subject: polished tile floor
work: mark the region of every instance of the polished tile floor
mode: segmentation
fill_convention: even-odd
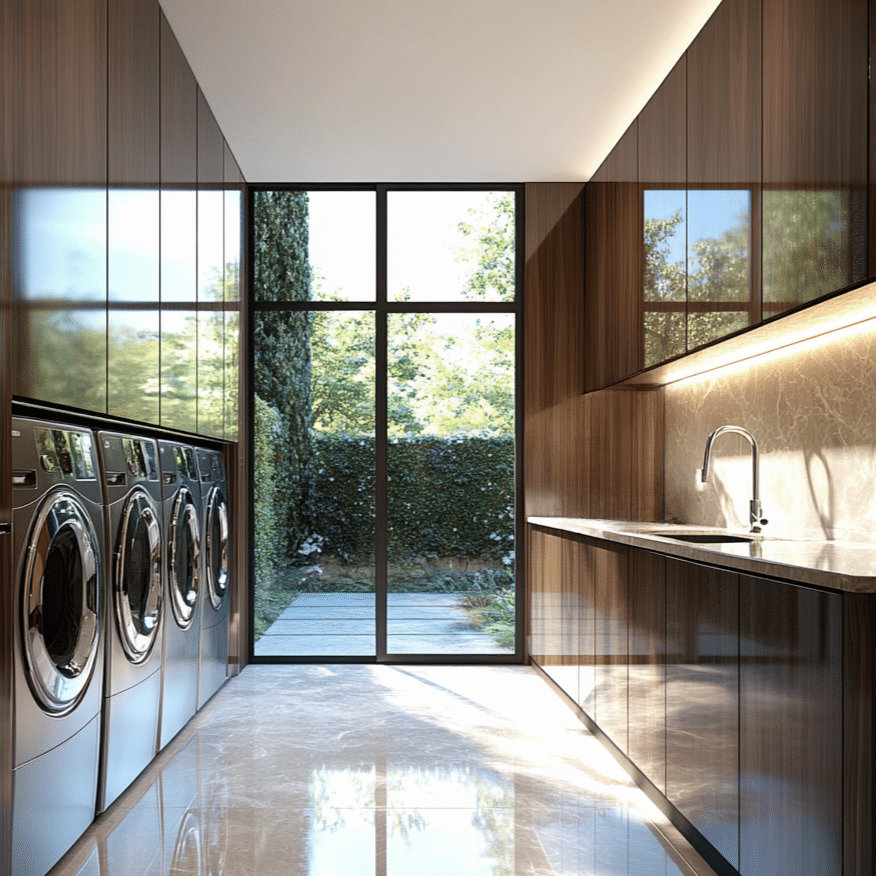
[[[307,666],[250,666],[226,685],[52,871],[51,876],[256,876],[550,876],[703,876],[711,873],[536,672],[528,667],[435,667],[311,665]]]

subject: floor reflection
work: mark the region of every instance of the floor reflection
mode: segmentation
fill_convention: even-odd
[[[50,876],[339,876],[518,876],[634,876],[711,874],[707,867],[651,805],[536,673],[525,667],[251,666],[224,688],[135,783],[89,830]]]

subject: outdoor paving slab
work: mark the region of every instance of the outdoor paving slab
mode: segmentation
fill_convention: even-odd
[[[372,656],[375,652],[374,622],[376,607],[374,594],[303,594],[289,605],[255,645],[255,653],[259,656]],[[458,594],[405,594],[387,595],[388,652],[402,654],[508,654],[513,649],[497,645],[490,635],[480,630],[460,605]]]
[[[365,657],[375,655],[375,636],[355,636],[297,635],[293,636],[279,635],[264,635],[255,645],[255,655],[260,656],[342,656]]]

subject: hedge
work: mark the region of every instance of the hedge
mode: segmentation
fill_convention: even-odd
[[[388,448],[388,543],[390,560],[401,561],[422,557],[445,557],[500,558],[513,549],[514,523],[514,438],[458,437],[410,437],[391,442]],[[366,557],[373,553],[373,521],[375,446],[373,437],[315,436],[313,442],[313,471],[314,511],[311,531],[323,540],[322,551],[349,560]]]

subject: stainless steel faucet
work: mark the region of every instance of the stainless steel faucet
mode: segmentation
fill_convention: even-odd
[[[768,520],[762,517],[762,510],[759,495],[759,456],[757,442],[751,433],[743,427],[728,425],[723,425],[709,435],[706,443],[702,471],[702,482],[707,482],[710,462],[711,451],[714,440],[724,433],[736,433],[747,439],[751,445],[752,449],[753,493],[750,503],[750,524],[752,533],[761,533],[761,527],[767,524]]]

